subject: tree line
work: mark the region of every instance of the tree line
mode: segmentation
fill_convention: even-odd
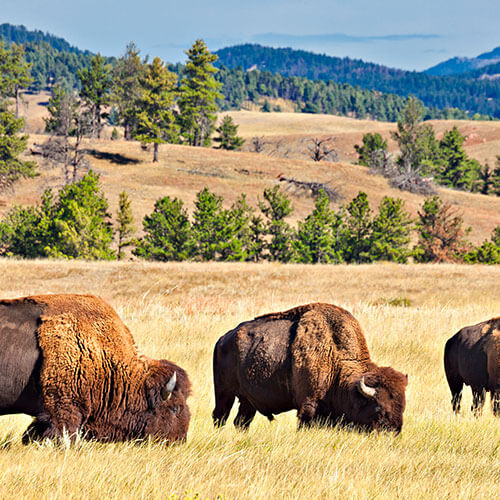
[[[397,122],[397,131],[391,134],[393,139],[397,142],[400,152],[396,159],[387,152],[387,141],[378,133],[364,134],[362,145],[354,145],[358,155],[358,162],[387,177],[393,187],[423,194],[431,194],[435,192],[433,183],[456,189],[490,195],[500,196],[500,156],[497,157],[496,164],[492,168],[488,164],[482,165],[476,160],[468,156],[463,147],[466,137],[461,134],[456,126],[445,132],[440,140],[436,139],[434,130],[431,124],[423,123],[424,108],[417,99],[410,97]]]
[[[313,211],[293,228],[286,220],[295,210],[289,197],[277,186],[265,189],[258,203],[258,210],[249,206],[245,195],[241,194],[229,209],[224,207],[222,197],[206,188],[197,193],[191,216],[180,199],[166,196],[157,200],[151,213],[143,217],[143,237],[134,237],[135,230],[130,201],[125,191],[121,193],[114,223],[107,201],[101,190],[98,176],[91,171],[80,180],[65,186],[55,195],[51,190],[46,190],[38,206],[14,206],[0,222],[0,255],[28,258],[48,257],[113,260],[123,258],[125,248],[132,247],[132,254],[142,259],[160,261],[266,261],[316,263],[368,263],[378,261],[405,263],[412,259],[417,262],[461,262],[500,263],[500,226],[495,229],[490,239],[476,247],[466,240],[468,229],[463,227],[463,221],[450,204],[445,203],[437,196],[426,198],[415,220],[406,211],[402,199],[384,197],[375,213],[371,208],[366,193],[362,192],[336,211],[331,208],[328,196],[322,190],[318,193]],[[412,246],[412,239],[418,241]]]

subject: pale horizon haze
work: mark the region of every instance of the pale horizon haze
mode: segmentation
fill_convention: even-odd
[[[243,43],[256,43],[276,47],[290,47],[335,56],[356,58],[403,69],[420,71],[453,57],[475,57],[500,45],[498,22],[500,18],[500,2],[491,0],[477,0],[473,2],[461,0],[406,2],[399,0],[311,0],[307,2],[292,0],[256,0],[246,3],[222,0],[207,2],[193,0],[188,2],[151,0],[141,2],[100,0],[89,0],[76,3],[63,0],[25,1],[3,0],[0,22],[26,26],[30,30],[38,29],[66,39],[72,45],[108,56],[118,56],[122,54],[127,43],[133,40],[143,55],[158,56],[169,62],[181,62],[185,60],[184,50],[190,47],[196,38],[203,38],[212,51],[231,45]]]

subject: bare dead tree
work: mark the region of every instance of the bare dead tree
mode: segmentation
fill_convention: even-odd
[[[305,142],[306,146],[306,152],[310,159],[316,162],[324,161],[328,161],[333,162],[338,160],[338,155],[332,144],[335,140],[335,138],[331,136],[321,139],[317,137],[305,139],[301,142]]]
[[[265,150],[266,143],[263,138],[263,137],[256,136],[251,139],[250,143],[252,148],[252,151],[257,153],[261,153]]]
[[[287,177],[282,174],[280,174],[278,178],[280,182],[284,182],[288,185],[284,190],[292,190],[296,193],[301,194],[310,194],[315,198],[319,195],[320,191],[323,191],[331,201],[335,202],[340,201],[343,197],[340,191],[339,187],[330,185],[330,182],[306,181],[301,181],[293,178]]]

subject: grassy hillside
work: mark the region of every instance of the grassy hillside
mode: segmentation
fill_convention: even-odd
[[[99,263],[1,260],[0,297],[12,297],[37,293],[81,292],[98,294],[112,303],[131,330],[141,352],[154,357],[167,357],[187,369],[193,383],[193,395],[189,400],[192,416],[187,443],[169,447],[148,443],[107,445],[88,443],[58,447],[49,444],[22,446],[19,438],[31,419],[25,416],[0,417],[0,494],[1,498],[50,499],[146,498],[150,499],[181,498],[237,498],[331,498],[364,499],[408,498],[469,499],[498,497],[498,449],[500,424],[491,414],[488,403],[481,418],[475,419],[470,415],[471,391],[465,388],[462,416],[453,416],[442,364],[443,344],[458,328],[498,315],[500,307],[500,267],[443,265],[414,265],[318,266],[263,264],[193,264]],[[211,361],[213,346],[218,337],[242,321],[267,312],[313,301],[333,302],[349,309],[361,322],[373,360],[382,365],[390,365],[409,375],[404,426],[399,438],[382,433],[369,435],[345,430],[314,429],[297,432],[295,411],[280,415],[271,423],[258,414],[247,433],[238,433],[230,423],[222,430],[213,430],[210,414],[213,408]],[[393,307],[387,303],[396,298],[407,298],[411,307]]]
[[[368,169],[355,164],[357,157],[353,145],[360,142],[364,133],[377,131],[387,138],[394,124],[332,116],[285,113],[263,113],[242,111],[230,113],[239,127],[239,133],[249,141],[254,136],[264,136],[265,140],[289,144],[291,159],[247,152],[231,152],[175,145],[161,145],[159,163],[152,164],[152,152],[143,151],[136,141],[86,140],[86,146],[91,152],[89,158],[93,169],[100,174],[104,190],[110,202],[111,211],[115,213],[119,193],[125,189],[132,200],[132,207],[139,227],[143,216],[151,212],[155,201],[165,195],[180,197],[191,211],[196,193],[206,186],[224,198],[227,207],[244,191],[247,195],[250,203],[255,206],[264,189],[277,183],[280,173],[300,180],[329,182],[339,188],[344,198],[341,204],[351,199],[361,190],[368,193],[371,206],[375,207],[385,195],[405,199],[407,211],[416,216],[424,197],[390,188],[384,178],[369,174]],[[500,224],[500,197],[491,197],[439,188],[439,195],[445,200],[453,203],[473,230],[469,239],[478,243],[489,237],[493,228]],[[456,124],[467,137],[466,149],[469,154],[482,162],[488,160],[492,164],[500,149],[500,122],[437,121],[433,123],[439,135]],[[18,182],[13,191],[0,194],[0,214],[5,213],[13,204],[35,204],[47,187],[60,188],[63,178],[60,169],[44,167],[37,178]],[[294,158],[294,150],[304,138],[335,136],[334,146],[339,152],[339,163],[316,163],[309,160]],[[26,129],[30,132],[43,131],[43,117],[46,113],[47,94],[28,96]],[[293,223],[305,217],[313,208],[313,199],[289,192],[296,210],[290,219]],[[31,134],[30,143],[45,141],[45,136]],[[111,130],[107,129],[104,136],[109,138]],[[390,141],[390,147],[394,150],[395,144]]]

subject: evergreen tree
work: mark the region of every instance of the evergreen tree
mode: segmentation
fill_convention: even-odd
[[[52,90],[52,94],[47,105],[48,117],[44,118],[45,124],[45,131],[58,136],[68,137],[74,134],[74,130],[77,113],[78,113],[79,103],[75,95],[57,83]]]
[[[470,244],[464,239],[467,232],[463,227],[463,219],[454,212],[451,205],[442,201],[438,196],[434,196],[425,200],[421,211],[418,212],[419,219],[417,223],[418,235],[418,243],[415,249],[415,256],[418,261],[423,262],[458,262],[462,260],[464,256],[470,248]]]
[[[303,222],[299,222],[297,234],[294,244],[297,260],[306,263],[324,263],[333,262],[337,263],[342,262],[342,250],[337,246],[336,236],[334,232],[337,217],[332,209],[330,209],[330,200],[322,189],[315,202],[315,209]]]
[[[253,215],[249,222],[249,235],[247,255],[247,260],[254,262],[258,262],[264,258],[265,244],[265,229],[263,221],[261,217]]]
[[[290,200],[284,193],[280,191],[279,186],[265,189],[263,194],[264,200],[258,203],[260,209],[267,220],[264,225],[265,229],[265,234],[269,236],[269,240],[265,244],[268,259],[274,261],[289,262],[293,257],[293,252],[292,241],[294,236],[294,232],[290,225],[284,219],[293,212]]]
[[[239,150],[245,141],[237,135],[238,127],[233,121],[232,117],[228,115],[225,115],[220,125],[216,130],[219,134],[219,137],[214,138],[214,141],[220,143],[219,149],[232,150]]]
[[[405,263],[412,254],[409,248],[410,238],[410,234],[413,227],[413,222],[409,215],[404,209],[404,202],[400,199],[394,199],[386,196],[382,200],[379,207],[379,213],[374,217],[372,225],[371,248],[370,252],[373,260],[381,260]]]
[[[0,40],[0,99],[11,98],[15,98],[15,118],[19,119],[19,112],[20,90],[28,87],[33,80],[30,73],[31,65],[25,62],[24,57],[24,49],[22,45],[18,45],[14,43],[7,47],[4,42]]]
[[[187,212],[183,207],[183,202],[176,198],[172,199],[167,196],[156,201],[153,213],[144,217],[143,224],[145,236],[139,240],[137,246],[133,251],[135,255],[142,257],[148,260],[171,261],[182,261],[188,259],[193,255],[194,245],[192,231]]]
[[[113,69],[113,85],[111,99],[118,111],[119,118],[124,128],[124,140],[131,140],[137,126],[138,108],[138,102],[141,96],[141,80],[144,76],[146,61],[142,62],[139,54],[140,52],[132,41],[127,46],[124,55],[119,58]]]
[[[107,64],[105,58],[98,54],[92,58],[89,68],[85,68],[78,72],[81,86],[80,95],[84,102],[88,107],[91,118],[91,127],[92,137],[100,138],[102,130],[102,120],[106,115],[102,109],[110,104],[110,93],[112,82],[111,66]]]
[[[37,175],[36,170],[36,164],[31,161],[24,161],[19,158],[20,154],[26,149],[28,137],[27,135],[19,135],[20,130],[23,128],[24,121],[21,119],[16,119],[12,113],[0,107],[0,191],[8,187],[19,178],[24,177],[33,177]]]
[[[197,248],[197,253],[203,261],[212,260],[216,260],[220,252],[221,244],[225,243],[226,233],[226,227],[228,223],[227,216],[222,207],[222,198],[214,193],[210,192],[207,187],[198,193],[195,203],[195,210],[193,214],[193,230]]]
[[[88,259],[104,259],[108,260],[116,258],[110,247],[113,239],[113,232],[110,220],[110,215],[107,211],[108,207],[107,201],[100,190],[99,177],[91,171],[79,181],[63,187],[59,192],[58,198],[50,209],[51,217],[53,222],[51,242],[46,251],[48,256]]]
[[[371,253],[371,239],[373,222],[371,215],[371,211],[366,193],[360,192],[349,204],[344,207],[343,222],[344,227],[343,234],[343,242],[344,248],[343,252],[345,261],[358,263],[369,262],[373,260]]]
[[[131,237],[135,231],[133,214],[131,208],[131,202],[126,192],[124,191],[119,194],[119,200],[117,218],[117,225],[118,247],[117,257],[120,261],[124,256],[123,249],[132,245],[134,241]]]
[[[362,165],[371,167],[373,162],[374,156],[378,154],[381,151],[387,151],[387,141],[383,140],[382,136],[378,133],[368,133],[363,135],[363,145],[361,146],[357,144],[353,146],[359,156],[358,163]]]
[[[162,60],[157,56],[147,67],[145,73],[140,80],[142,91],[137,103],[138,114],[135,138],[143,143],[153,143],[154,147],[153,162],[157,162],[159,144],[167,142],[176,142],[178,135],[178,128],[175,122],[175,117],[173,108],[175,96],[176,75],[167,70]]]
[[[467,190],[471,190],[481,175],[481,167],[477,161],[468,158],[466,153],[462,148],[465,138],[458,130],[456,126],[445,133],[439,144],[439,148],[441,168],[437,172],[437,178],[439,183],[447,186]]]
[[[210,53],[202,40],[198,39],[186,53],[188,58],[179,87],[180,96],[178,103],[180,113],[179,120],[181,128],[181,134],[185,142],[193,146],[205,146],[210,144],[210,136],[214,129],[216,118],[217,107],[216,100],[222,97],[219,91],[221,84],[217,82],[214,76],[217,71],[212,64],[218,57]]]

